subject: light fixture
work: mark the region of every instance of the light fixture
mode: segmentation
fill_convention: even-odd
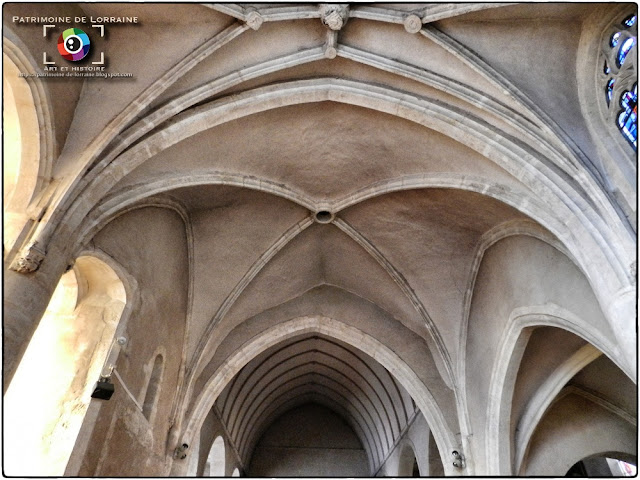
[[[93,390],[91,397],[104,400],[109,400],[114,392],[114,384],[111,382],[109,377],[103,377],[101,376]]]
[[[465,467],[465,462],[464,457],[461,453],[456,450],[454,450],[453,452],[452,450],[453,463],[453,467],[461,469]]]

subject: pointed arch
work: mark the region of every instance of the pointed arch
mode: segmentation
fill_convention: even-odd
[[[630,362],[635,356],[635,347],[629,344],[624,324],[618,321],[631,307],[625,296],[630,280],[629,264],[635,252],[632,239],[625,236],[623,228],[613,228],[600,216],[611,209],[598,189],[580,182],[589,182],[581,175],[566,177],[557,168],[566,169],[565,160],[551,154],[545,156],[503,137],[495,141],[496,131],[490,131],[477,118],[419,97],[359,82],[336,79],[320,78],[271,85],[235,95],[232,99],[223,98],[182,113],[176,119],[127,150],[109,163],[96,168],[100,172],[85,190],[78,195],[70,208],[57,209],[34,235],[46,244],[63,218],[68,231],[77,231],[93,208],[119,180],[159,152],[202,131],[244,116],[288,105],[326,101],[335,101],[391,114],[413,121],[446,135],[478,151],[535,190],[546,201],[535,209],[538,213],[533,218],[551,231],[572,254],[590,282]],[[284,193],[268,182],[260,182],[259,188],[280,195]],[[537,202],[536,198],[526,197],[523,205],[528,208]],[[295,192],[285,192],[293,198],[307,204],[304,198],[296,198]],[[63,241],[65,236],[57,235],[54,241]],[[592,201],[587,203],[586,192]]]
[[[270,347],[287,339],[306,333],[315,332],[338,339],[356,347],[375,359],[392,374],[414,399],[431,427],[440,452],[447,452],[456,448],[456,441],[440,409],[432,395],[416,374],[405,362],[386,346],[364,332],[327,317],[313,316],[306,316],[289,320],[266,330],[261,334],[246,343],[215,372],[196,399],[194,404],[186,419],[186,424],[179,438],[179,444],[188,444],[198,430],[211,407],[228,382],[253,358]]]
[[[490,131],[477,119],[418,97],[393,91],[382,87],[345,80],[318,78],[318,79],[294,81],[262,87],[225,99],[218,100],[181,114],[176,120],[127,150],[107,165],[102,165],[100,174],[74,202],[76,206],[86,202],[86,207],[60,210],[53,213],[46,225],[36,234],[46,244],[59,223],[61,214],[67,216],[66,223],[76,226],[85,218],[88,208],[95,204],[121,179],[156,153],[206,129],[252,114],[289,105],[325,101],[336,101],[392,114],[422,124],[477,150],[513,174],[523,182],[545,190],[554,206],[549,208],[547,215],[557,214],[576,219],[577,224],[585,228],[584,235],[576,233],[573,237],[559,235],[583,266],[592,262],[580,256],[581,249],[572,245],[579,240],[598,243],[597,249],[608,259],[604,262],[612,268],[611,283],[615,284],[628,277],[626,257],[632,247],[630,238],[617,237],[610,241],[608,237],[614,234],[597,215],[593,204],[586,204],[583,188],[557,173],[551,163],[563,161],[556,157],[542,157],[505,138],[495,141],[496,131]],[[596,187],[588,189],[599,209],[608,207]],[[546,226],[548,218],[539,220]],[[583,175],[574,178],[583,181]],[[619,246],[620,252],[612,251]],[[606,272],[600,271],[600,277]]]
[[[151,424],[153,420],[160,392],[160,388],[162,381],[162,377],[164,369],[164,357],[162,353],[157,353],[154,357],[148,382],[145,390],[144,399],[142,405],[142,412],[145,417]]]
[[[415,447],[409,439],[405,440],[400,452],[400,458],[399,460],[397,476],[406,477],[410,477],[421,476],[420,473],[415,451]],[[418,472],[418,475],[414,475],[416,468]]]
[[[130,309],[126,308],[128,299],[127,288],[115,270],[106,261],[106,255],[94,252],[76,259],[73,269],[63,275],[5,397],[5,407],[11,409],[13,418],[21,419],[17,424],[7,423],[5,433],[16,440],[6,444],[7,471],[20,476],[32,475],[61,476],[75,463],[70,458],[75,450],[82,447],[84,422],[91,403],[91,396],[95,383],[102,374],[105,364],[115,363],[119,349],[114,347],[114,339],[122,329]],[[31,418],[35,423],[29,428],[25,428],[23,418]],[[55,421],[36,421],[42,415]],[[133,286],[127,281],[130,293]],[[29,461],[20,461],[26,455]],[[42,391],[48,392],[45,397]]]
[[[18,174],[19,192],[14,192],[9,202],[11,209],[25,208],[49,183],[52,175],[54,154],[57,148],[52,125],[52,109],[46,89],[41,79],[36,76],[36,61],[26,54],[28,50],[17,36],[13,35],[10,29],[5,29],[3,40],[3,64],[4,70],[3,81],[6,87],[10,88],[15,102],[20,106],[16,111],[20,128],[19,137],[21,143],[20,164]]]
[[[203,474],[206,477],[225,477],[225,455],[226,447],[224,439],[221,435],[216,437],[212,445],[208,455]]]
[[[3,167],[4,213],[3,224],[4,228],[3,243],[8,253],[19,240],[30,218],[28,211],[34,200],[49,183],[52,169],[52,146],[53,142],[52,129],[46,126],[45,121],[50,115],[44,88],[40,79],[32,77],[24,77],[25,70],[33,70],[24,54],[8,38],[4,38],[3,57],[3,133]]]
[[[572,372],[574,374],[597,357],[593,351],[598,350],[604,353],[615,362],[617,357],[617,347],[603,338],[595,328],[583,321],[571,312],[554,304],[550,303],[545,305],[516,308],[511,314],[500,341],[498,352],[494,361],[489,388],[486,427],[486,446],[485,453],[488,464],[488,470],[491,475],[513,475],[511,461],[511,447],[509,429],[511,414],[511,400],[521,359],[534,328],[541,326],[551,326],[566,330],[584,339],[594,347],[580,351],[558,369],[554,385],[566,378]],[[549,384],[549,392],[554,392],[556,388]],[[624,372],[624,365],[617,364]]]

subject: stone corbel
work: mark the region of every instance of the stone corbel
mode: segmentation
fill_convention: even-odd
[[[46,253],[42,248],[39,248],[39,241],[33,241],[23,248],[21,252],[13,261],[10,266],[10,269],[20,273],[30,273],[36,271],[45,257]]]
[[[336,31],[337,31],[343,28],[347,21],[349,16],[349,4],[321,4],[319,8],[322,23],[330,29]]]

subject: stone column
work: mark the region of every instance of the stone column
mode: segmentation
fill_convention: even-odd
[[[636,366],[637,352],[637,303],[635,286],[630,286],[617,292],[617,293],[607,306],[606,313],[619,345],[621,355],[626,361],[632,380],[637,384],[637,370]]]
[[[51,297],[62,275],[66,269],[67,264],[62,255],[57,255],[58,252],[51,252],[34,271],[24,268],[21,273],[10,268],[4,268],[4,314],[3,318],[4,338],[3,350],[4,356],[3,370],[4,374],[4,392],[6,392],[30,341],[47,307]]]

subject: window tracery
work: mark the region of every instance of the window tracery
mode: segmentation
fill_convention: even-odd
[[[632,90],[623,92],[620,99],[620,105],[622,109],[618,116],[618,126],[626,139],[628,141],[637,149],[637,83],[635,83]]]
[[[635,15],[629,15],[624,21],[623,19],[623,24],[627,27],[631,27],[635,25],[637,18],[637,16]]]
[[[635,51],[637,47],[637,15],[629,14],[618,23],[611,26],[605,37],[607,39],[602,48],[602,83],[604,87],[604,97],[606,101],[606,109],[605,116],[610,124],[615,124],[622,137],[631,145],[633,149],[637,151],[637,63]]]
[[[627,38],[623,43],[618,51],[616,59],[616,63],[619,68],[623,65],[625,61],[628,54],[635,44],[636,38]]]
[[[606,92],[607,105],[610,105],[611,100],[613,95],[613,90],[615,83],[615,79],[611,78],[607,83]]]

